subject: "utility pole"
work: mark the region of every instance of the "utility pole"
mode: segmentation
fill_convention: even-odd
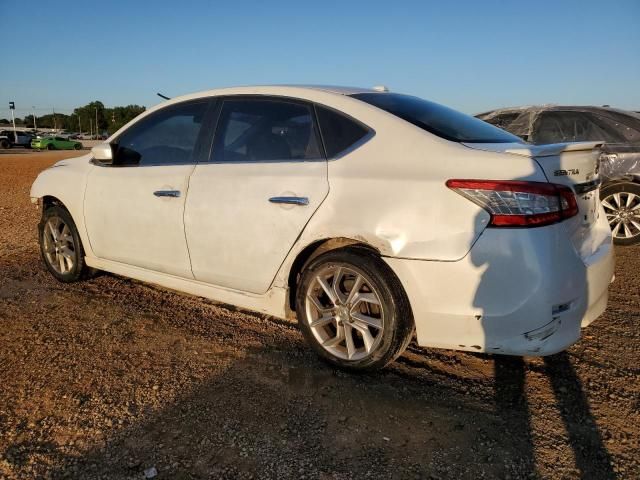
[[[58,133],[55,131],[57,131],[57,127],[55,114],[55,110],[56,109],[52,108],[53,116],[54,128],[54,132]]]
[[[78,118],[79,132],[78,132],[80,136],[82,134],[81,123],[80,115],[78,113]]]
[[[9,106],[11,113],[13,127],[14,139],[14,143],[18,142],[16,130],[15,121],[15,117],[14,113],[15,107],[15,102],[11,101],[10,103],[9,101]]]
[[[32,106],[33,117],[34,127],[34,131],[36,131],[37,130],[36,121],[35,106]]]
[[[96,139],[98,139],[98,114],[97,107],[95,107],[95,112],[96,118],[95,122],[96,128]]]
[[[93,131],[92,120],[93,119],[89,118],[90,124],[90,136],[91,140],[93,136]]]

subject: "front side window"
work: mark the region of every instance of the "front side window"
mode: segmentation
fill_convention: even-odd
[[[170,106],[152,114],[134,125],[118,137],[116,142],[114,165],[140,165],[138,166],[185,164],[193,161],[193,154],[201,129],[205,112],[207,108],[207,101],[198,101]]]
[[[449,108],[414,96],[391,93],[359,93],[351,96],[388,112],[428,132],[450,141],[470,143],[523,143],[520,138],[472,116],[464,114]]]
[[[320,149],[311,107],[305,104],[274,100],[241,99],[241,100],[224,100],[217,126],[212,159],[215,162],[237,162],[311,160],[323,158]]]

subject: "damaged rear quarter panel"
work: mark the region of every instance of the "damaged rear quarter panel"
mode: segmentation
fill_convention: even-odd
[[[445,182],[452,178],[516,179],[538,181],[546,181],[541,169],[531,158],[515,155],[470,149],[461,144],[443,140],[382,111],[369,125],[377,132],[373,139],[342,158],[330,159],[328,163],[329,193],[322,205],[311,219],[285,262],[277,280],[277,284],[282,284],[291,265],[298,253],[315,241],[341,237],[355,239],[376,249],[382,256],[437,261],[457,261],[465,256],[487,225],[490,217],[485,210],[446,187]]]

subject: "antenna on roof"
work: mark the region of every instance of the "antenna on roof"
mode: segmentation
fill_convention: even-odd
[[[166,100],[170,100],[171,98],[164,95],[160,93],[157,93],[158,96]]]
[[[388,87],[383,85],[377,85],[373,87],[373,90],[379,92],[388,92],[390,91]]]

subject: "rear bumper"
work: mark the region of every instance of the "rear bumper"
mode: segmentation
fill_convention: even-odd
[[[564,350],[579,339],[581,326],[587,326],[605,311],[609,286],[614,274],[614,259],[610,233],[600,232],[601,243],[588,254],[576,252],[562,224],[529,229],[486,229],[465,258],[455,262],[443,262],[385,258],[404,286],[413,309],[418,345],[471,351],[518,355],[549,355]],[[594,228],[608,228],[606,223],[599,222]]]

